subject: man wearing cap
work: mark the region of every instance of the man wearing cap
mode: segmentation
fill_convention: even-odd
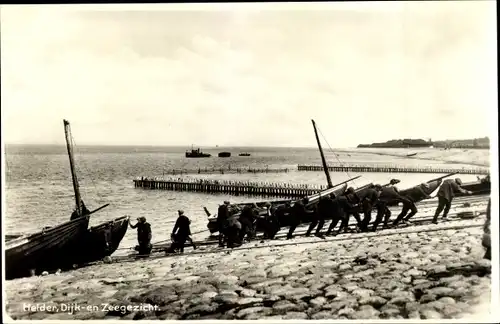
[[[488,202],[486,213],[486,219],[485,223],[483,227],[483,233],[482,244],[485,249],[485,254],[483,258],[490,260],[491,260],[491,232],[490,228],[491,220],[491,197]]]
[[[377,203],[382,188],[379,184],[368,187],[361,197],[361,204],[364,215],[362,222],[361,231],[368,231],[368,226],[371,220],[371,215],[373,206]]]
[[[283,219],[290,207],[290,204],[288,203],[283,204],[276,207],[274,205],[272,208],[270,202],[266,202],[265,207],[267,208],[267,212],[265,220],[265,228],[264,237],[270,239],[274,239],[276,234],[280,231],[280,219]]]
[[[287,235],[287,239],[291,239],[293,238],[293,234],[297,226],[303,221],[310,215],[314,213],[313,211],[310,211],[306,209],[305,205],[306,201],[305,198],[303,199],[295,202],[290,211],[290,226],[289,231]]]
[[[340,227],[338,231],[335,235],[339,234],[343,228],[347,228],[347,224],[348,220],[346,217],[346,211],[352,210],[353,206],[349,202],[345,195],[342,195],[332,200],[331,211],[332,209],[332,221],[325,235],[331,235],[338,222],[342,220]]]
[[[418,211],[415,203],[423,199],[428,199],[432,197],[426,192],[431,188],[426,182],[405,191],[404,197],[409,200],[403,202],[403,207],[401,212],[398,216],[393,223],[393,226],[397,226],[401,221],[404,223],[409,222],[409,219],[415,215]],[[410,211],[410,214],[407,213]]]
[[[384,227],[388,227],[388,223],[391,216],[391,212],[387,206],[391,203],[398,202],[408,205],[412,203],[405,197],[399,194],[399,192],[396,186],[393,185],[398,182],[395,182],[395,179],[392,179],[389,186],[381,187],[380,193],[376,207],[377,209],[377,215],[372,228],[372,231],[376,231],[379,224],[384,220]]]
[[[132,225],[129,219],[130,228],[137,228],[137,236],[139,245],[134,248],[142,255],[150,254],[152,247],[151,242],[152,236],[151,225],[147,222],[145,217],[138,217],[136,225]]]
[[[344,194],[347,200],[348,204],[344,214],[339,232],[343,231],[346,232],[348,231],[348,227],[350,216],[353,215],[357,223],[358,229],[361,229],[362,225],[362,221],[358,212],[358,206],[361,202],[360,198],[353,187],[349,187]]]
[[[334,201],[336,195],[332,194],[325,197],[321,197],[318,203],[315,213],[308,229],[305,235],[309,237],[313,229],[317,226],[316,231],[314,235],[320,238],[324,238],[323,234],[321,234],[321,230],[323,227],[327,218],[333,216],[334,219],[340,216],[335,213],[335,206]],[[334,221],[332,219],[332,224]]]
[[[257,218],[257,212],[258,208],[256,204],[254,204],[245,206],[242,211],[239,217],[239,222],[241,223],[242,227],[240,234],[240,238],[242,241],[246,235],[249,241],[254,238],[255,234],[254,222]]]
[[[184,210],[178,210],[178,217],[174,226],[171,236],[173,242],[172,247],[172,251],[177,249],[182,253],[184,252],[184,248],[186,241],[190,242],[194,249],[197,249],[191,237],[190,224],[191,223],[188,217],[184,215]]]
[[[460,178],[450,179],[444,180],[439,189],[437,194],[438,198],[438,204],[432,223],[437,225],[437,220],[440,213],[444,210],[442,218],[445,220],[451,207],[451,203],[455,195],[455,192],[459,192],[470,195],[473,192],[465,190],[461,188],[462,182]]]
[[[217,223],[219,234],[219,246],[224,246],[224,228],[226,220],[229,218],[229,208],[230,202],[225,200],[223,205],[219,206],[217,214]]]
[[[227,241],[227,247],[230,248],[241,246],[240,231],[241,233],[242,226],[239,220],[238,221],[239,215],[231,215],[225,222],[224,227],[225,229],[224,234]]]

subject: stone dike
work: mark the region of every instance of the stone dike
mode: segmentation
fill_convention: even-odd
[[[455,230],[444,230],[387,236],[381,231],[377,237],[361,237],[350,240],[329,242],[320,240],[306,244],[311,238],[298,237],[292,240],[293,245],[275,246],[286,241],[272,241],[267,247],[256,249],[221,251],[217,253],[140,260],[134,262],[99,264],[65,273],[6,281],[7,314],[13,319],[33,320],[136,319],[244,319],[248,320],[267,319],[359,319],[450,319],[488,316],[491,289],[490,262],[482,259],[484,251],[481,245],[482,228],[477,227]],[[257,241],[246,244],[251,247],[262,245]]]

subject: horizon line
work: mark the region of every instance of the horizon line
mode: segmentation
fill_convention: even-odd
[[[210,145],[190,145],[174,144],[170,145],[156,144],[103,144],[79,143],[78,146],[97,146],[108,147],[112,146],[119,147],[176,147],[191,148],[189,147],[198,148],[229,148],[233,147],[244,148],[317,148],[317,146],[296,146],[276,145],[272,146],[268,145],[216,145],[218,146]],[[26,146],[67,146],[63,143],[4,143],[5,146],[9,145]],[[337,147],[340,148],[354,148],[352,147]]]

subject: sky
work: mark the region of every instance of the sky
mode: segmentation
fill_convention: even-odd
[[[98,145],[298,146],[316,146],[311,120],[314,119],[324,137],[332,147],[347,147],[399,138],[452,139],[497,136],[497,63],[495,1],[461,1],[415,2],[382,3],[260,4],[121,5],[1,6],[1,74],[2,138],[5,143],[28,144],[64,144],[63,119],[69,119],[76,143]]]

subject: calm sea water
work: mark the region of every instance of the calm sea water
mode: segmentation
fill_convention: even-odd
[[[83,146],[75,148],[76,165],[83,199],[90,210],[107,203],[111,205],[91,217],[91,225],[125,215],[130,215],[134,221],[138,216],[144,216],[153,226],[153,242],[169,239],[179,209],[183,209],[192,221],[192,232],[206,230],[207,217],[203,210],[204,205],[213,213],[222,201],[239,202],[272,199],[256,197],[237,197],[218,194],[208,194],[136,189],[132,180],[140,176],[161,177],[164,171],[171,169],[217,167],[289,168],[291,172],[274,174],[235,174],[191,175],[182,177],[295,183],[326,184],[324,172],[297,172],[297,164],[321,164],[319,152],[314,148],[216,148],[203,150],[212,154],[212,158],[188,159],[184,157],[185,148],[173,147],[112,147]],[[74,207],[74,199],[68,158],[65,146],[7,145],[5,152],[5,188],[4,225],[7,233],[28,233],[37,231],[46,226],[52,226],[68,220]],[[358,152],[354,149],[350,152],[325,152],[329,163],[359,163],[404,164],[438,166],[441,162],[409,159]],[[394,177],[402,181],[398,186],[403,189],[438,176],[431,174],[335,173],[331,172],[332,181],[336,183],[358,175],[363,176],[352,184],[356,187],[371,182],[385,183]],[[133,247],[136,243],[136,230],[129,229],[120,248]],[[218,158],[217,153],[221,151],[231,151],[233,156],[229,158]],[[208,236],[208,230],[195,235],[195,240]],[[251,157],[238,157],[239,152],[250,152]],[[464,181],[474,180],[476,176],[461,176]]]

